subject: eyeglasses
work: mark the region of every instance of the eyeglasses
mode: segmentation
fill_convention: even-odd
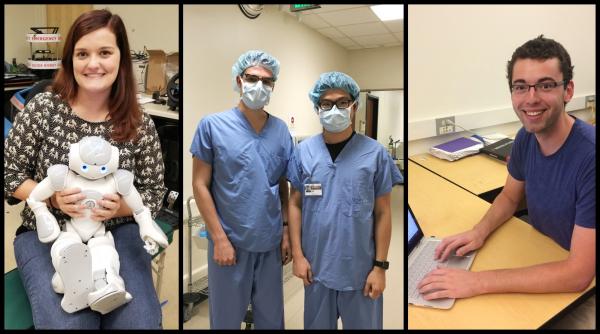
[[[564,80],[559,82],[551,81],[547,81],[541,82],[531,85],[523,83],[511,84],[510,88],[513,95],[522,95],[528,93],[531,87],[534,87],[535,92],[542,92],[546,93],[550,92],[558,86],[561,85],[566,85],[568,81]]]
[[[274,87],[275,80],[272,78],[256,76],[257,75],[248,74],[244,73],[243,75],[244,81],[245,81],[249,83],[255,83],[259,81],[260,80],[265,85],[270,87]]]
[[[326,100],[322,100],[318,102],[317,106],[319,107],[320,111],[328,111],[332,109],[334,105],[339,109],[344,109],[348,108],[354,104],[354,103],[351,99],[345,98],[341,98],[336,101]]]

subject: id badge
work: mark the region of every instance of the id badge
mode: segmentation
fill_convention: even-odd
[[[304,187],[305,192],[304,195],[307,196],[322,196],[322,185],[319,183],[312,183],[310,184],[305,184]]]

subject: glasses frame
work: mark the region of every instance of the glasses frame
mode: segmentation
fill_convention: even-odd
[[[353,101],[352,98],[347,98],[343,97],[335,101],[325,100],[326,101],[333,102],[333,104],[331,108],[327,109],[323,109],[321,106],[321,102],[323,101],[319,101],[316,106],[316,108],[319,113],[322,112],[331,110],[333,107],[334,106],[335,106],[339,109],[343,109],[350,108],[357,102],[355,101]],[[351,101],[350,105],[349,106],[345,108],[340,108],[342,107],[338,106],[338,102],[343,100],[347,100]]]
[[[255,77],[259,80],[256,81],[261,81],[263,85],[273,88],[275,84],[275,79],[272,77],[262,77],[257,75],[245,73],[244,72],[241,76],[242,80],[252,83],[252,81],[248,80],[248,77]],[[267,80],[267,82],[264,81]]]
[[[521,96],[526,94],[529,93],[530,89],[533,87],[536,93],[540,91],[544,93],[546,93],[550,92],[556,88],[560,85],[566,86],[568,82],[566,81],[568,80],[563,80],[559,81],[547,81],[539,82],[535,84],[531,85],[524,83],[511,84],[510,86],[510,90],[512,95]],[[516,86],[527,86],[527,90],[526,90],[522,92],[516,92],[512,89]],[[546,91],[542,89],[542,85],[546,85],[547,84],[553,84],[554,86]]]

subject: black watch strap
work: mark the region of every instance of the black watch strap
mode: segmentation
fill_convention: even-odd
[[[389,268],[389,262],[387,261],[380,261],[374,260],[373,262],[373,266],[381,267],[382,268],[386,270]]]

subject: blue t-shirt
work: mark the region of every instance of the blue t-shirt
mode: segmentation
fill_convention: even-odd
[[[192,155],[212,166],[211,193],[221,225],[230,242],[236,247],[252,252],[263,252],[272,250],[280,244],[282,235],[282,224],[281,205],[279,193],[279,179],[285,176],[287,165],[293,150],[293,143],[286,125],[282,120],[270,115],[260,133],[256,133],[249,122],[237,107],[224,112],[210,115],[200,121],[190,148]]]
[[[358,290],[362,289],[375,260],[374,213],[376,198],[392,192],[392,185],[403,183],[403,178],[388,152],[377,141],[356,133],[347,143],[333,162],[322,135],[317,135],[304,140],[297,146],[288,165],[287,176],[294,189],[299,190],[302,196],[302,249],[306,258],[310,263],[314,281],[319,282],[328,288],[341,291]],[[320,185],[320,192],[311,197],[304,188],[308,185]]]
[[[595,144],[595,128],[580,120],[576,119],[566,140],[560,149],[552,155],[544,156],[541,152],[535,135],[522,128],[516,136],[507,170],[513,178],[525,182],[525,190],[530,224],[543,233],[550,237],[565,249],[570,249],[574,225],[590,228],[595,228],[596,222],[596,204],[595,183],[596,179]]]

